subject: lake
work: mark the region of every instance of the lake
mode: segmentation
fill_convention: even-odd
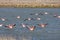
[[[0,19],[0,24],[8,25],[9,24],[16,24],[16,26],[12,29],[11,29],[4,27],[5,26],[0,27],[0,40],[60,40],[60,18],[54,17],[52,16],[55,15],[55,14],[59,16],[60,14],[60,8],[0,8],[0,18],[4,18],[7,20],[5,21],[3,21]],[[30,25],[35,25],[36,27],[37,28],[33,31],[31,31],[26,28],[24,28],[19,24],[24,23]],[[28,21],[24,21],[25,18],[31,18],[29,17],[33,18],[37,19],[35,18],[39,17],[42,19],[40,20],[34,20]],[[40,27],[36,25],[40,23],[48,23],[48,25],[44,28],[42,28]],[[37,13],[41,13],[44,15],[37,15],[39,16],[35,15],[29,15],[32,14],[36,14]],[[18,16],[22,16],[21,17],[20,19],[15,18]],[[49,13],[45,15],[44,13],[46,12]]]

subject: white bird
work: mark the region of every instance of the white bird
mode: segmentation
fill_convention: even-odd
[[[4,26],[2,25],[4,24],[0,24],[0,27]]]
[[[57,18],[60,18],[60,16],[57,16]]]
[[[17,16],[18,19],[22,17],[18,16]]]
[[[46,11],[45,14],[48,14]]]
[[[26,25],[22,23],[22,27],[26,27]]]
[[[41,20],[42,19],[38,17],[37,20]]]
[[[31,19],[32,18],[28,18],[29,22]]]
[[[2,22],[3,21],[7,20],[5,18],[1,18]]]

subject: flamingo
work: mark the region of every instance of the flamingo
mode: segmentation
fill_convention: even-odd
[[[0,24],[0,27],[4,26],[2,25],[4,24]]]
[[[30,31],[34,31],[34,30],[36,26],[27,26],[27,27]]]
[[[1,18],[2,22],[3,21],[7,20],[5,18]]]
[[[41,20],[42,19],[38,17],[37,20]]]
[[[54,15],[54,17],[60,18],[60,14],[58,17],[58,15]]]
[[[28,18],[23,21],[29,20],[27,21],[34,20],[33,18],[32,18]]]
[[[48,14],[46,11],[45,14]]]
[[[53,15],[53,17],[57,17],[57,15]]]
[[[60,18],[60,16],[57,16],[57,18]]]
[[[26,25],[22,23],[22,27],[26,27]]]
[[[22,17],[18,16],[17,16],[18,19]]]
[[[39,24],[37,25],[42,27],[42,28],[46,27],[47,24]]]
[[[7,27],[11,29],[15,26],[17,25],[15,24],[11,24],[4,26]]]

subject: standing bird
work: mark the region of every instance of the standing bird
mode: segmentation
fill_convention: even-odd
[[[10,24],[8,25],[4,26],[11,29],[15,26],[17,25],[15,24]]]

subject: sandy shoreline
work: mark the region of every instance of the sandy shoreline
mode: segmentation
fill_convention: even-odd
[[[60,4],[46,4],[48,5],[42,4],[0,4],[0,7],[12,7],[16,8],[14,7],[19,8],[60,8]]]

